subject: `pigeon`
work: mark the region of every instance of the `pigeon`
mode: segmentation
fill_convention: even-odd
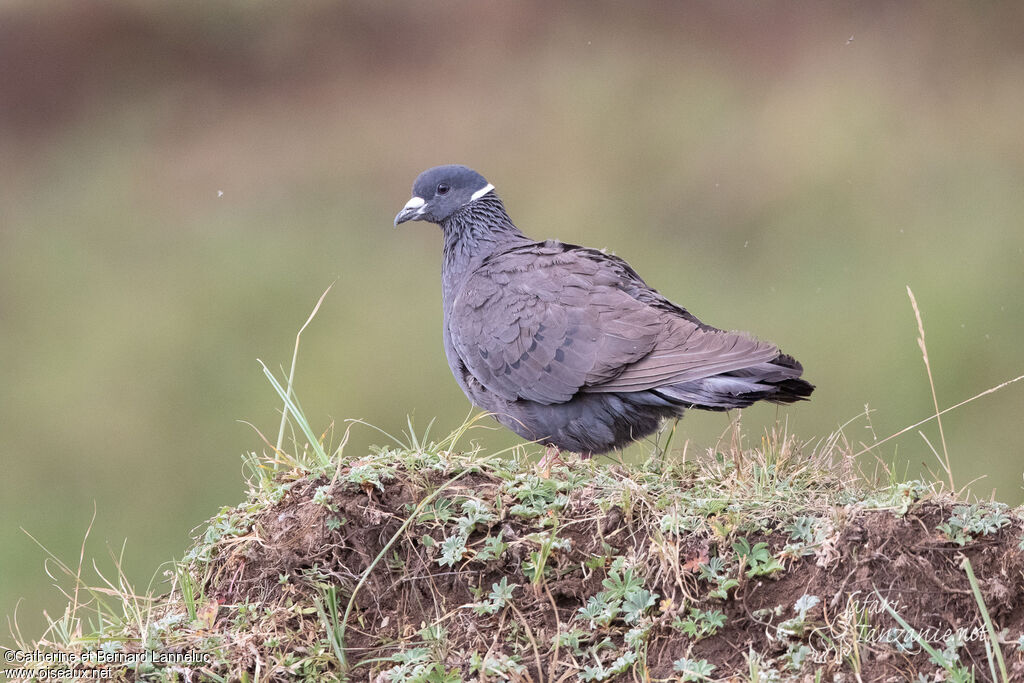
[[[656,431],[664,419],[681,417],[687,408],[716,411],[747,407],[760,400],[784,405],[808,398],[815,386],[800,378],[803,366],[769,342],[711,327],[649,286],[625,260],[604,251],[551,240],[535,241],[523,234],[511,220],[493,185],[477,172],[463,165],[445,165],[426,170],[416,178],[411,198],[394,219],[395,227],[410,220],[437,223],[443,231],[442,293],[444,350],[454,377],[471,402],[524,439],[585,457],[621,448]]]

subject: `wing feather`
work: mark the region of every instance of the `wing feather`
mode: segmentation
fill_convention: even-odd
[[[709,327],[646,286],[624,261],[597,251],[554,242],[536,243],[492,257],[467,278],[455,299],[447,325],[456,351],[474,377],[487,389],[509,401],[524,399],[544,404],[564,403],[580,392],[614,392],[641,391],[676,382],[698,379],[771,360],[779,354],[775,345]]]

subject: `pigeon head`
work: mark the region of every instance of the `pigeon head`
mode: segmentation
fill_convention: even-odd
[[[468,167],[460,165],[446,165],[432,168],[420,174],[413,185],[413,196],[395,217],[395,226],[407,221],[414,220],[441,223],[461,208],[491,192],[494,188],[485,178]]]

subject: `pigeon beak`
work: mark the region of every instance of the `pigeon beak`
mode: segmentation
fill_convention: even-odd
[[[417,196],[413,196],[396,216],[394,223],[396,227],[400,224],[410,220],[418,220],[425,210],[426,201],[422,198]]]

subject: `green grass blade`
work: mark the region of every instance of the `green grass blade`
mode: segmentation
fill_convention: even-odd
[[[930,645],[916,629],[907,622],[892,608],[887,599],[882,596],[876,589],[875,594],[883,607],[900,626],[913,636],[916,642],[938,663],[944,668],[948,670],[951,666],[943,654]]]
[[[981,612],[983,619],[999,669],[1001,680],[1008,683],[1009,679],[1000,644],[989,614],[981,593],[980,588],[969,559],[965,556],[963,560],[963,567],[965,570],[977,603]]]
[[[329,459],[322,445],[310,426],[306,418],[297,404],[277,380],[273,374],[261,360],[257,359],[262,367],[267,378],[284,403],[286,410],[290,412],[314,451],[321,465],[325,466],[329,464]]]

